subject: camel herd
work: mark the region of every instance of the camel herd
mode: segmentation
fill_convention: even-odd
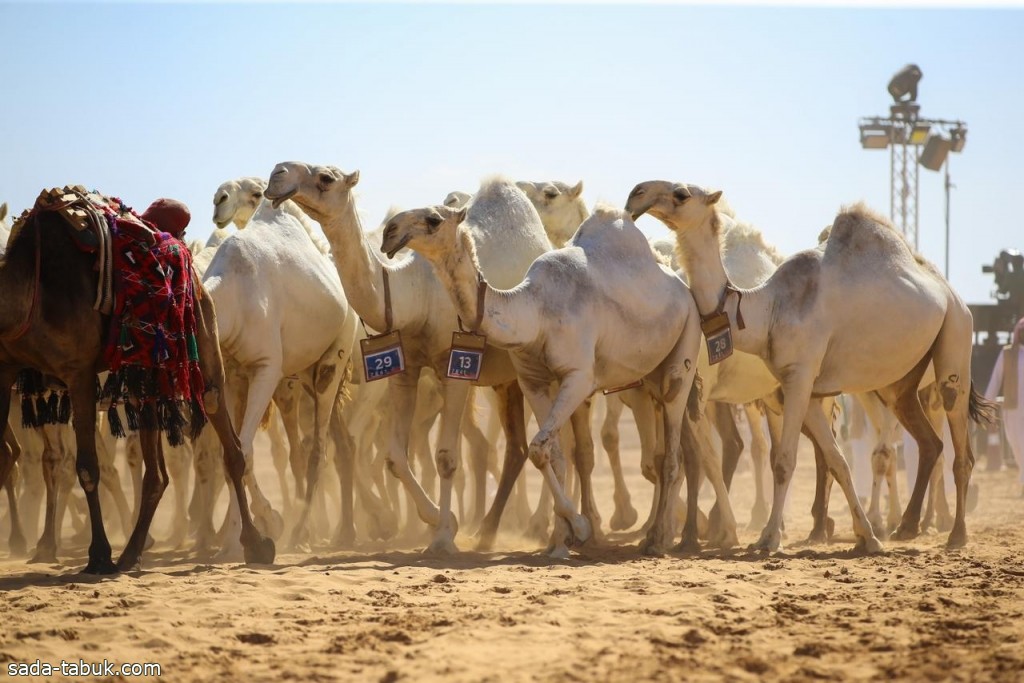
[[[30,366],[65,382],[71,395],[74,424],[25,429],[10,391],[0,392],[0,416],[9,424],[0,454],[0,481],[8,492],[11,554],[27,552],[24,530],[36,534],[39,502],[45,497],[44,527],[32,559],[53,562],[75,477],[85,493],[91,541],[87,573],[130,569],[139,563],[157,504],[168,484],[175,484],[173,542],[181,545],[190,533],[196,549],[225,561],[271,562],[278,546],[301,550],[319,542],[348,548],[360,538],[389,540],[399,533],[403,493],[406,533],[426,523],[429,553],[453,554],[472,537],[480,550],[492,548],[505,510],[534,536],[547,536],[547,555],[565,559],[573,546],[602,538],[604,529],[591,480],[596,455],[590,408],[598,396],[607,404],[600,436],[615,476],[613,530],[629,529],[640,521],[623,477],[618,448],[618,418],[628,406],[639,429],[643,474],[655,487],[640,552],[659,555],[673,545],[683,553],[738,544],[729,490],[742,447],[732,406],[743,407],[751,427],[756,493],[750,524],[764,529],[754,547],[771,552],[782,546],[784,509],[801,432],[814,444],[818,470],[812,541],[826,541],[832,532],[826,508],[833,479],[846,495],[859,552],[882,552],[882,538],[912,539],[925,520],[948,520],[940,461],[943,412],[952,438],[956,497],[947,546],[965,545],[967,494],[973,463],[967,421],[991,418],[992,406],[971,387],[972,314],[944,278],[884,219],[860,204],[841,210],[818,244],[785,260],[752,226],[738,220],[719,193],[686,183],[651,181],[635,185],[622,208],[598,204],[591,213],[582,199],[583,184],[486,179],[473,195],[454,191],[436,206],[390,213],[376,230],[365,230],[357,205],[358,173],[290,161],[276,165],[267,180],[249,177],[223,183],[213,195],[215,231],[205,243],[188,244],[202,286],[200,356],[212,425],[189,444],[172,448],[153,430],[130,434],[126,449],[136,491],[133,507],[120,487],[113,442],[95,392],[103,319],[87,300],[96,283],[90,257],[72,248],[65,231],[41,221],[10,236],[6,204],[0,207],[0,290],[0,377],[11,387],[19,370]],[[870,507],[865,512],[835,434],[836,396],[850,394],[871,420],[876,442]],[[906,511],[899,515],[893,446],[899,423],[917,440],[921,463]],[[254,475],[254,439],[267,428],[284,508],[276,511]],[[115,566],[100,512],[101,492],[116,510],[129,544]],[[649,213],[674,233],[675,243],[645,238],[633,221]],[[531,512],[522,470],[528,458],[544,477],[539,503]],[[706,477],[717,500],[703,529],[697,495]],[[225,481],[230,482],[224,520],[213,515]],[[880,490],[889,482],[889,514],[882,520]],[[195,474],[190,501],[184,486],[190,461]],[[498,479],[494,498],[487,502],[487,474]],[[504,459],[494,452],[500,430],[504,435]],[[452,371],[457,358],[470,375]]]

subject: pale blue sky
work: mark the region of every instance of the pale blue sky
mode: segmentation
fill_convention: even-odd
[[[440,202],[451,189],[473,191],[483,176],[497,172],[523,179],[585,180],[585,198],[622,204],[635,182],[659,177],[723,188],[741,218],[754,222],[786,254],[808,247],[842,204],[862,199],[887,214],[889,206],[889,153],[859,148],[858,117],[888,113],[887,81],[904,64],[915,61],[924,71],[919,93],[923,117],[964,119],[970,127],[965,151],[953,158],[951,280],[967,301],[987,301],[993,280],[980,271],[1005,246],[1024,248],[1024,223],[1017,213],[1024,148],[1024,13],[1018,9],[875,9],[729,6],[523,5],[516,6],[303,4],[0,4],[0,75],[5,105],[0,111],[0,198],[20,213],[44,187],[77,182],[120,197],[141,211],[155,196],[179,197],[193,209],[192,237],[210,233],[213,192],[222,181],[244,175],[267,175],[279,160],[301,160],[361,170],[360,201],[369,228],[377,224],[390,203],[409,208]],[[921,250],[943,267],[943,199],[941,174],[921,170]],[[663,235],[660,224],[642,218],[644,231]]]

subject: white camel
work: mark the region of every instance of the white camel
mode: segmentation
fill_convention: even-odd
[[[291,198],[312,218],[320,223],[331,245],[338,271],[350,302],[370,328],[381,331],[399,330],[406,360],[406,371],[388,379],[393,414],[387,464],[413,498],[420,518],[435,529],[428,552],[455,552],[456,521],[451,511],[452,478],[456,470],[458,439],[470,383],[446,378],[453,331],[458,328],[457,312],[428,264],[416,255],[394,266],[385,264],[371,251],[351,193],[359,178],[357,171],[347,175],[336,168],[289,162],[276,165],[264,195],[278,202]],[[551,248],[538,217],[524,195],[509,182],[496,181],[485,184],[474,198],[470,208],[488,276],[501,284],[518,282],[535,257]],[[420,371],[432,367],[442,383],[445,398],[435,458],[441,481],[439,505],[434,502],[414,477],[408,463],[410,427]],[[525,459],[525,425],[522,415],[522,400],[508,356],[495,349],[490,352],[478,384],[502,388],[507,444],[506,462]],[[390,292],[391,311],[385,312],[385,292]],[[389,247],[389,255],[396,254],[403,244]]]
[[[386,229],[384,250],[404,243],[428,260],[464,319],[477,319],[474,326],[498,346],[509,350],[522,387],[535,411],[541,429],[530,443],[529,457],[543,472],[556,501],[556,541],[550,552],[563,557],[569,553],[562,540],[570,533],[585,541],[596,506],[589,478],[593,467],[593,442],[590,436],[589,397],[597,390],[625,385],[640,379],[663,402],[666,451],[660,469],[662,494],[659,515],[645,542],[645,550],[658,550],[667,537],[669,502],[678,494],[680,453],[684,415],[695,375],[700,335],[696,308],[683,281],[659,264],[642,234],[622,211],[600,206],[579,228],[567,247],[538,257],[518,286],[504,290],[492,288],[481,273],[471,226],[462,225],[467,211],[439,206],[400,213]],[[578,516],[562,487],[564,464],[558,442],[559,430],[571,419],[574,429],[584,517]],[[696,543],[696,489],[700,465],[696,447],[686,449],[689,507],[682,546],[689,549]],[[732,516],[720,475],[715,489],[727,520]],[[547,391],[552,381],[559,385],[554,399]],[[643,335],[623,333],[643,329]]]
[[[762,527],[768,515],[765,477],[768,446],[761,428],[761,416],[751,402],[775,390],[777,383],[760,360],[748,354],[737,354],[718,365],[709,368],[706,353],[702,353],[698,370],[704,382],[705,396],[709,398],[708,415],[722,439],[723,447],[722,470],[726,485],[730,485],[743,446],[731,411],[723,403],[744,404],[752,432],[756,498],[751,516],[751,526]],[[611,520],[611,528],[628,528],[636,519],[618,462],[618,418],[622,411],[622,401],[627,402],[636,415],[641,439],[642,472],[653,482],[653,452],[656,447],[652,408],[642,390],[629,390],[607,396],[608,408],[601,432],[602,440],[611,462],[615,484],[615,513]],[[723,258],[727,273],[741,287],[754,287],[767,279],[783,258],[752,225],[735,220],[735,213],[722,202],[724,228],[722,238]],[[582,180],[573,186],[557,181],[536,182],[522,181],[516,184],[524,190],[537,210],[553,243],[567,240],[589,214],[582,197]],[[674,245],[667,240],[654,240],[650,246],[672,264],[673,270],[680,270],[674,258]],[[645,527],[650,526],[657,502],[653,500],[651,514]]]
[[[703,315],[727,314],[736,348],[761,356],[781,383],[785,399],[781,440],[772,442],[775,489],[771,517],[756,546],[768,550],[780,547],[782,516],[802,423],[822,446],[828,466],[843,490],[852,513],[858,548],[869,553],[882,551],[853,488],[849,468],[838,448],[820,398],[846,392],[877,391],[920,445],[921,466],[911,499],[895,538],[917,536],[924,493],[943,444],[925,416],[916,390],[929,363],[934,363],[954,444],[957,497],[956,520],[947,542],[950,547],[963,547],[967,539],[965,520],[967,488],[974,460],[967,432],[968,415],[981,416],[987,406],[970,384],[972,320],[969,310],[935,268],[915,254],[888,221],[859,204],[839,212],[824,248],[802,252],[786,260],[765,284],[751,291],[731,288],[722,263],[718,241],[721,219],[715,207],[722,192],[709,192],[699,186],[651,180],[637,185],[628,196],[627,208],[634,217],[648,212],[676,233],[680,257],[690,275],[693,294]]]
[[[273,395],[284,377],[296,374],[314,397],[314,424],[312,450],[308,458],[306,499],[293,541],[303,541],[309,507],[340,383],[350,361],[358,323],[345,298],[332,263],[315,245],[303,223],[287,211],[262,201],[245,228],[222,243],[204,275],[204,284],[215,302],[225,364],[240,369],[247,379],[240,438],[246,458],[246,480],[254,495],[253,510],[266,529],[280,534],[282,523],[258,488],[252,471],[253,437]],[[238,415],[238,386],[229,393],[229,407]],[[232,521],[237,522],[235,496],[231,496]],[[228,548],[228,555],[238,549]],[[232,532],[227,539],[238,537]]]

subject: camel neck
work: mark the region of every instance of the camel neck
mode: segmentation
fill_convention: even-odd
[[[496,289],[487,284],[479,268],[473,241],[469,231],[459,228],[455,246],[438,259],[431,259],[431,264],[454,304],[464,326],[468,329],[473,327],[482,306],[482,316],[479,327],[476,331],[486,335],[489,341],[500,347],[507,348],[523,344],[522,333],[528,325],[514,324],[517,316],[512,310],[517,302],[515,293]]]
[[[28,241],[24,246],[32,245],[32,249],[19,251],[25,258],[12,257],[12,250],[9,245],[5,256],[0,259],[0,291],[4,291],[3,304],[0,308],[0,341],[17,334],[19,328],[23,329],[33,307],[32,301],[41,282],[36,284],[35,251],[41,247],[27,234],[22,234],[22,241]],[[32,315],[38,315],[40,311],[34,311]],[[38,224],[33,230],[39,230]]]
[[[342,211],[322,224],[323,231],[331,246],[332,254],[348,301],[365,323],[376,330],[382,331],[386,328],[384,279],[383,272],[387,269],[392,280],[398,271],[385,265],[376,257],[365,237],[354,201],[350,198]],[[397,319],[394,326],[399,326]]]
[[[688,278],[689,286],[702,319],[724,309],[728,313],[735,345],[738,350],[759,355],[764,351],[761,332],[766,328],[768,315],[760,287],[752,290],[739,289],[733,286],[724,267],[717,231],[711,218],[695,230],[676,231],[678,254]],[[738,323],[741,318],[744,324],[742,331]]]

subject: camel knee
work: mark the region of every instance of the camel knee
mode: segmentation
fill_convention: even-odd
[[[435,462],[438,474],[443,479],[451,479],[455,474],[457,467],[457,460],[449,449],[439,449],[435,457]]]
[[[87,493],[92,493],[97,489],[100,479],[100,468],[94,464],[87,465],[83,463],[79,463],[76,468],[78,480],[83,490]]]
[[[772,468],[775,485],[782,485],[789,481],[794,471],[794,465],[791,458],[782,453],[776,454],[773,453],[772,460]]]

